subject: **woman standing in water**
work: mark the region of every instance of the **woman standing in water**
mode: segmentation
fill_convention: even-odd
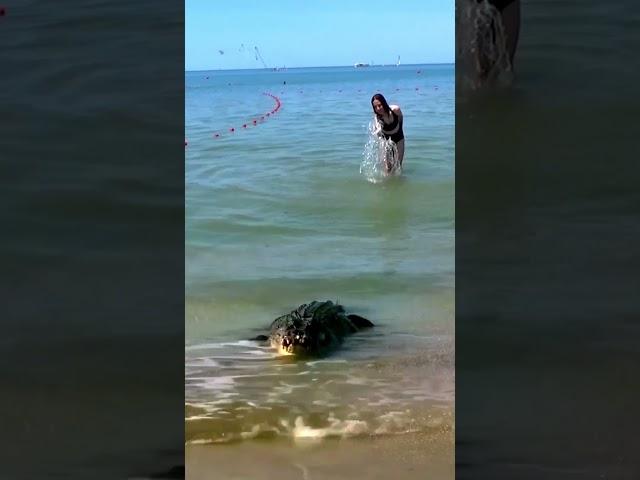
[[[378,123],[378,130],[375,132],[394,142],[397,148],[398,155],[397,159],[399,167],[402,167],[404,152],[404,148],[405,144],[403,130],[403,115],[399,106],[395,105],[389,105],[382,94],[374,94],[371,100],[372,107]],[[386,159],[386,165],[388,173],[392,170],[394,165]]]

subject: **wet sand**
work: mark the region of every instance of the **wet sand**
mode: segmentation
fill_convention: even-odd
[[[294,442],[289,440],[269,441],[255,441],[224,445],[201,445],[187,446],[185,451],[186,469],[186,478],[190,480],[208,479],[245,480],[277,479],[284,480],[316,480],[320,479],[345,480],[365,479],[369,480],[399,478],[406,480],[429,478],[433,480],[454,478],[454,432],[448,429],[435,434],[407,434],[387,437],[325,440],[318,442]]]

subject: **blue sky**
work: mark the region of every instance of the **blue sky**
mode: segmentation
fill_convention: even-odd
[[[256,56],[256,46],[268,67],[295,67],[352,65],[357,62],[381,64],[395,64],[399,54],[401,64],[424,63],[454,63],[454,0],[405,0],[401,2],[370,0],[326,0],[322,1],[300,0],[230,0],[224,3],[217,0],[185,0],[185,70],[262,68],[263,64]]]

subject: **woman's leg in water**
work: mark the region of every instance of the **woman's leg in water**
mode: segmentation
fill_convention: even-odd
[[[401,168],[402,165],[404,154],[405,143],[404,138],[395,143],[396,157],[395,159],[391,151],[387,150],[384,160],[385,164],[386,172],[391,173],[398,164]]]
[[[508,5],[502,10],[501,15],[506,37],[506,44],[509,55],[510,62],[513,67],[514,58],[519,38],[520,22],[520,0],[515,0]]]
[[[398,162],[400,166],[402,166],[404,154],[405,146],[405,139],[403,138],[396,144],[397,148],[398,156]]]

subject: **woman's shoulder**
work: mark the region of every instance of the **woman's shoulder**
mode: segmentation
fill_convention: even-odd
[[[402,114],[402,112],[399,106],[397,105],[391,105],[389,106],[392,111],[397,114]]]

